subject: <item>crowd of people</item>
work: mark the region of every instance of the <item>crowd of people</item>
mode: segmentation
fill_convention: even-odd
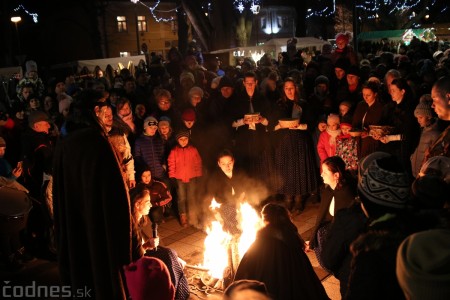
[[[240,231],[236,218],[237,203],[246,200],[262,211],[265,226],[236,270],[236,282],[224,296],[230,299],[242,289],[260,294],[260,299],[328,299],[304,252],[314,250],[321,266],[340,279],[342,299],[420,299],[432,289],[436,299],[448,299],[450,266],[448,258],[450,159],[450,52],[443,44],[414,41],[395,50],[382,46],[371,53],[356,53],[349,44],[350,37],[343,32],[336,37],[336,50],[327,46],[306,62],[292,39],[276,61],[267,53],[257,64],[246,58],[234,66],[224,66],[216,59],[199,60],[194,54],[183,55],[175,48],[170,49],[167,60],[156,59],[140,66],[134,73],[126,69],[115,72],[96,68],[95,75],[75,78],[74,74],[48,80],[40,79],[36,62],[26,61],[24,78],[17,82],[17,89],[9,102],[0,103],[0,176],[23,187],[34,203],[26,225],[3,234],[0,252],[6,268],[17,272],[28,259],[41,255],[58,260],[62,282],[74,288],[91,287],[97,299],[125,299],[128,293],[137,299],[152,290],[137,288],[138,279],[132,271],[150,265],[170,276],[147,276],[152,280],[164,280],[164,284],[152,286],[163,299],[187,299],[189,293],[182,270],[183,263],[172,249],[159,246],[157,233],[149,237],[142,228],[150,223],[155,228],[169,216],[175,216],[183,227],[191,225],[202,229],[209,217],[205,212],[212,198],[220,203],[225,227],[233,236]],[[303,239],[289,218],[304,210],[306,201],[320,202],[319,214],[311,236]],[[439,253],[428,259],[427,252]]]

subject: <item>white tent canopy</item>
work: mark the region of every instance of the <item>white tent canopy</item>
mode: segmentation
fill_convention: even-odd
[[[102,59],[82,60],[77,60],[77,65],[78,73],[83,67],[87,67],[92,73],[97,65],[103,70],[106,70],[107,65],[111,65],[114,69],[118,69],[119,63],[126,68],[131,61],[135,67],[138,66],[140,60],[145,60],[145,55],[138,55],[140,56],[119,57]]]

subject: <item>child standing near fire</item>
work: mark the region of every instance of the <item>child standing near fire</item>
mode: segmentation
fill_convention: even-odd
[[[341,157],[344,162],[346,166],[346,170],[347,170],[355,177],[357,176],[358,164],[358,139],[350,135],[350,131],[353,126],[349,123],[340,123],[341,134],[336,138],[336,156]]]
[[[176,134],[176,138],[178,145],[173,148],[169,154],[168,161],[169,177],[175,179],[177,184],[178,204],[178,211],[180,218],[180,222],[183,227],[187,227],[189,223],[196,226],[202,221],[198,219],[202,216],[196,213],[196,209],[202,205],[196,205],[195,200],[197,197],[196,191],[197,187],[197,179],[202,176],[202,160],[196,147],[195,147],[189,143],[190,137],[188,130],[182,130]]]

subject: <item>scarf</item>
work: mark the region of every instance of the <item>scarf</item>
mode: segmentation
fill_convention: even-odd
[[[332,146],[336,145],[336,138],[341,132],[341,130],[339,129],[335,130],[331,130],[327,127],[326,131],[328,131],[326,132],[330,135],[330,139],[329,142],[330,146]]]

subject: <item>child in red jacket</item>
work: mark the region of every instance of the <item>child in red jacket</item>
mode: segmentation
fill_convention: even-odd
[[[176,134],[177,145],[171,151],[168,158],[169,177],[176,179],[177,184],[178,202],[178,211],[180,218],[180,222],[183,227],[187,227],[188,223],[187,213],[189,212],[189,219],[192,221],[201,217],[195,215],[195,204],[196,192],[197,178],[202,176],[202,160],[197,149],[189,143],[189,133],[187,130],[183,130]],[[197,225],[194,222],[193,225]]]

